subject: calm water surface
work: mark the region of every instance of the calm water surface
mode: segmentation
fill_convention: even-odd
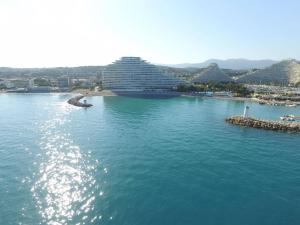
[[[73,107],[65,103],[71,95],[55,94],[36,94],[30,95],[0,94],[0,225],[29,224],[55,225],[68,224],[161,225],[191,225],[195,224],[216,225],[293,225],[300,224],[300,135],[273,132],[240,127],[226,124],[224,118],[230,115],[241,114],[246,103],[239,101],[234,101],[194,98],[150,99],[120,97],[92,97],[87,100],[95,105],[87,110]],[[250,114],[263,118],[275,119],[284,114],[293,114],[300,115],[300,108],[277,107],[247,103],[250,107]]]

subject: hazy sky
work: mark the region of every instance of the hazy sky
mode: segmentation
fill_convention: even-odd
[[[238,58],[261,59],[267,58],[274,59],[295,58],[300,59],[300,0],[294,0],[0,0],[0,66],[25,67],[41,67],[91,65],[104,65],[124,55],[140,56],[154,63],[172,63],[199,62],[211,58]]]

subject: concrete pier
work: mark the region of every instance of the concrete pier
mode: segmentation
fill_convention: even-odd
[[[85,108],[90,107],[93,105],[91,104],[86,103],[86,101],[83,102],[85,103],[80,102],[81,99],[85,97],[82,95],[79,96],[77,96],[70,99],[68,101],[69,104],[79,107],[85,107]]]
[[[294,133],[300,133],[300,123],[298,122],[289,122],[273,121],[257,119],[249,117],[239,116],[231,116],[233,117],[226,118],[225,121],[232,124],[241,126],[245,127],[249,127],[267,130],[280,131]]]

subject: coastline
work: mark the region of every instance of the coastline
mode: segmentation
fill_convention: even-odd
[[[231,100],[234,101],[255,102],[261,104],[262,100],[258,98],[239,97],[227,96],[207,96],[195,95],[191,93],[171,91],[161,92],[116,92],[108,90],[97,91],[93,91],[85,89],[78,89],[73,91],[67,92],[43,92],[43,94],[78,94],[82,95],[86,97],[99,96],[109,97],[116,96],[122,96],[146,98],[162,98],[185,97],[199,97],[205,99]],[[277,105],[282,106],[286,104],[288,102],[274,101],[266,101],[262,104],[271,105]],[[12,94],[12,92],[0,91],[0,95],[3,94]],[[40,94],[35,92],[33,93],[29,92],[27,93],[18,93],[21,94]],[[300,102],[293,102],[298,106],[300,106]],[[13,92],[14,95],[18,92]]]
[[[199,97],[207,99],[231,100],[238,101],[244,101],[259,102],[259,99],[255,98],[238,97],[218,96],[210,96],[212,97],[188,94],[183,92],[176,92],[172,91],[164,92],[132,92],[134,93],[127,92],[123,92],[119,93],[108,90],[97,91],[93,91],[84,89],[78,89],[78,90],[67,92],[52,92],[42,93],[45,94],[51,94],[55,93],[57,94],[61,93],[66,94],[79,94],[85,96],[85,97],[102,96],[106,97],[119,96],[143,97],[151,97],[155,98],[156,97],[160,98],[165,97]],[[12,93],[4,91],[0,91],[0,94],[12,94]],[[21,94],[26,94],[28,93],[20,93]],[[38,93],[34,93],[35,94],[40,94]],[[33,94],[29,93],[28,94]]]
[[[225,100],[244,101],[259,102],[259,99],[255,98],[239,97],[216,96],[209,97],[207,96],[200,96],[179,92],[169,91],[171,92],[163,92],[155,93],[151,93],[151,96],[164,96],[169,97],[167,96],[180,97],[199,97],[207,99],[214,99]],[[107,90],[105,90],[98,92],[86,90],[77,90],[79,91],[74,91],[70,93],[76,93],[81,94],[87,97],[98,96],[122,96],[122,94],[118,94],[118,93]],[[131,96],[135,96],[137,97],[144,94],[145,95],[150,94],[148,93],[143,93],[139,94],[135,93]]]

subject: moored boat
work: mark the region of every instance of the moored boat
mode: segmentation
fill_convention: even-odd
[[[293,115],[283,115],[285,116],[281,116],[280,119],[284,121],[295,121],[295,116]]]
[[[288,103],[287,102],[286,107],[296,107],[297,105],[293,103]]]

